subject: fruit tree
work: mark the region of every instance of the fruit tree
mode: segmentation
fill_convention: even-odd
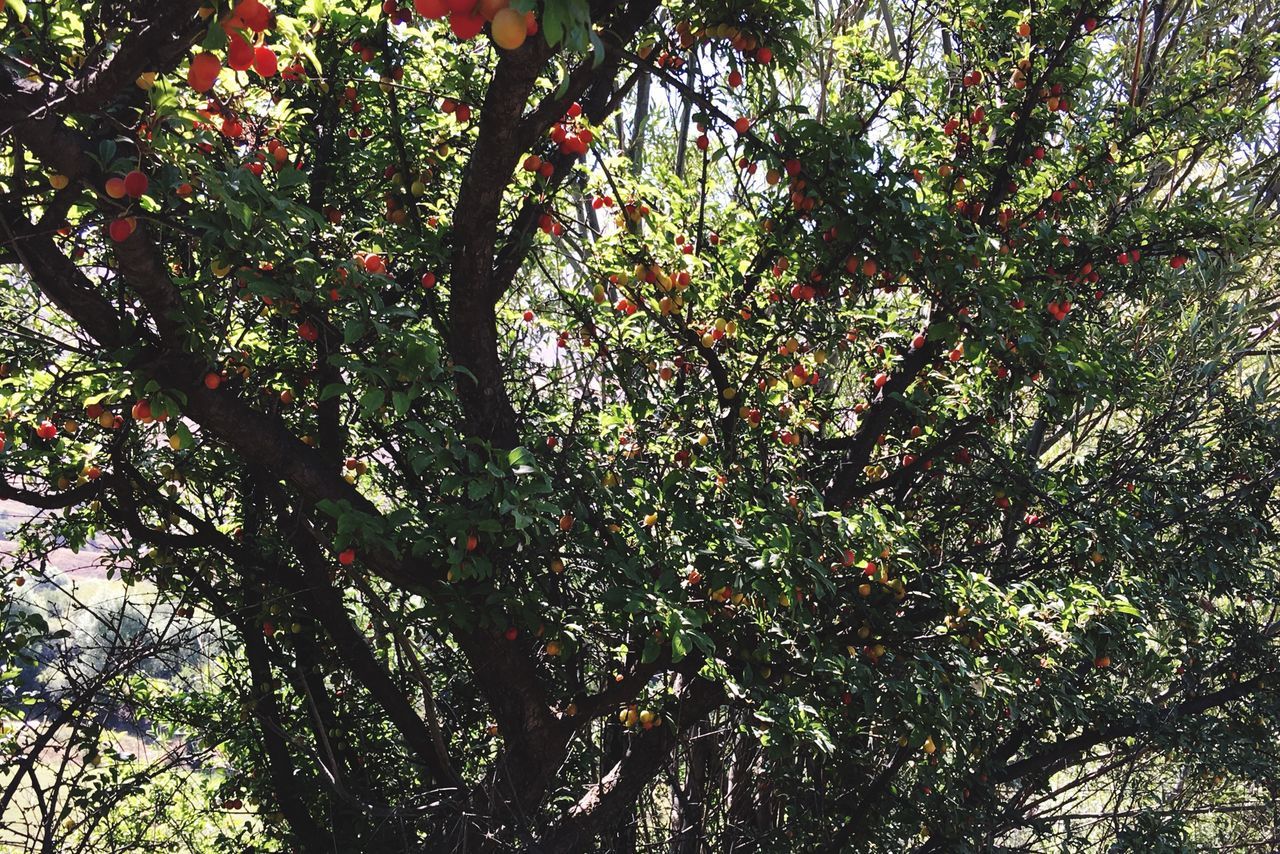
[[[0,813],[28,803],[26,850],[360,851],[774,851],[1159,850],[1280,844],[1276,495],[1280,459],[1276,223],[1280,186],[1280,11],[1270,0],[997,0],[724,0],[152,0],[5,0],[0,80],[0,500],[29,509],[5,555]],[[81,550],[141,609],[110,625],[106,652],[88,643],[90,607],[50,558],[63,549]],[[164,761],[107,745],[124,720]]]

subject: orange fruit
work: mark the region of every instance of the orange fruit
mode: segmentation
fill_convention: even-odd
[[[515,50],[522,46],[527,37],[526,22],[522,14],[508,7],[497,12],[492,20],[491,31],[494,42],[501,48],[508,50]]]
[[[188,82],[197,92],[205,92],[212,88],[221,70],[221,63],[217,56],[211,53],[206,52],[198,54],[192,61],[188,73]]]

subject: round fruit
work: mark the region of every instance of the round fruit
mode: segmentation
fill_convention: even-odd
[[[277,73],[278,67],[278,61],[275,53],[268,47],[264,46],[260,46],[254,51],[253,60],[253,68],[260,75],[264,77],[272,77]]]
[[[117,218],[111,222],[108,228],[109,234],[112,240],[118,243],[123,242],[131,236],[136,228],[136,224],[132,217]]]
[[[467,41],[478,35],[484,27],[485,21],[483,17],[477,14],[455,12],[450,17],[451,30],[460,41]],[[460,114],[458,118],[460,122],[465,121]]]
[[[188,74],[188,81],[192,88],[199,92],[206,92],[213,87],[221,70],[221,63],[217,56],[211,53],[206,52],[196,55],[191,62]]]
[[[126,175],[123,180],[123,187],[126,194],[132,198],[136,199],[141,197],[146,194],[149,184],[147,176],[139,170],[133,170]]]
[[[255,53],[254,49],[251,43],[238,33],[231,33],[229,37],[227,53],[227,66],[236,71],[245,71],[253,66]]]
[[[523,45],[527,37],[527,31],[526,22],[522,14],[508,7],[502,9],[495,14],[492,20],[491,31],[494,42],[501,48],[508,50],[516,50]]]
[[[429,19],[437,19],[442,18],[449,12],[448,8],[443,0],[414,0],[414,8],[417,13],[423,17]]]

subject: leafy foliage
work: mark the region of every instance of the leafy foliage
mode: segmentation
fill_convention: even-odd
[[[1268,842],[1253,817],[1274,797],[1277,406],[1273,371],[1278,32],[1270,3],[1039,4],[983,3],[603,2],[489,3],[334,2],[113,4],[9,3],[0,108],[4,136],[0,497],[42,509],[12,567],[50,584],[54,548],[101,548],[109,574],[153,591],[139,624],[95,658],[49,632],[28,594],[12,587],[0,651],[39,645],[98,678],[45,684],[33,728],[72,726],[100,702],[153,722],[157,741],[200,743],[207,805],[173,807],[178,761],[77,780],[63,799],[81,815],[142,816],[158,804],[208,850],[637,850],[643,845],[801,850],[972,850],[1101,846],[1143,851]],[[71,821],[65,835],[89,851],[127,838]]]

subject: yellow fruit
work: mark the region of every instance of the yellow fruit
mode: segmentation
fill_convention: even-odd
[[[211,264],[211,270],[216,278],[221,278],[229,274],[231,270],[231,265],[220,260],[215,259]]]
[[[138,87],[144,91],[152,88],[156,81],[157,73],[153,71],[144,72],[137,77],[135,82]]]
[[[68,186],[69,182],[69,178],[64,175],[55,173],[49,176],[49,182],[53,189],[57,190],[61,190]]]
[[[494,42],[501,48],[508,50],[515,50],[521,47],[527,38],[527,28],[524,15],[509,7],[501,10],[494,17],[491,23],[491,32]]]
[[[935,753],[937,748],[935,743],[931,737],[927,737],[922,746],[922,748],[926,754],[931,754]]]

